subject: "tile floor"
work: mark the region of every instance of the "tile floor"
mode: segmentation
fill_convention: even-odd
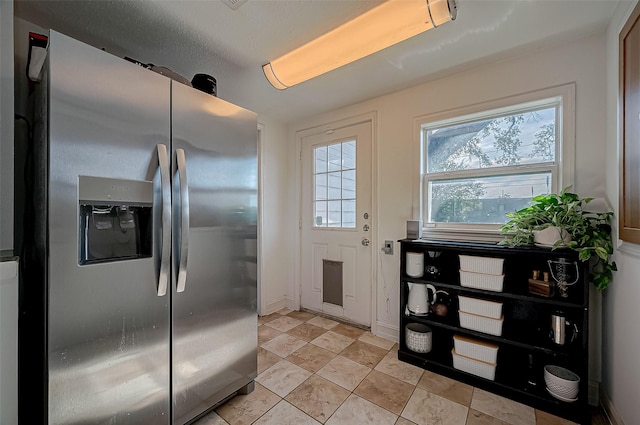
[[[285,309],[271,315],[258,318],[258,372],[255,389],[251,394],[236,396],[196,422],[196,425],[249,425],[374,424],[419,425],[428,424],[451,425],[561,425],[574,423],[397,360],[397,344],[375,336],[369,332],[309,313]],[[607,423],[596,419],[592,423]]]

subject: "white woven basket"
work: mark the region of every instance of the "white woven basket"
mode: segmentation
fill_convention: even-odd
[[[469,313],[459,310],[460,327],[469,329],[497,336],[501,336],[504,319],[502,317],[499,319],[494,319]]]
[[[474,256],[459,255],[460,266],[460,270],[478,273],[497,275],[503,275],[503,268],[504,258],[498,258]]]
[[[492,318],[495,319],[499,319],[502,315],[502,309],[503,303],[462,296],[463,295],[459,295],[459,309],[465,312]]]
[[[460,355],[454,349],[452,350],[453,364],[454,368],[458,369],[463,371],[492,381],[495,380],[496,363],[487,363],[482,361],[476,360]]]
[[[477,360],[489,363],[496,363],[498,350],[499,349],[498,345],[493,344],[459,335],[453,335],[455,352],[460,355]]]
[[[503,291],[504,275],[495,275],[471,272],[460,270],[460,283],[462,286],[499,292]]]

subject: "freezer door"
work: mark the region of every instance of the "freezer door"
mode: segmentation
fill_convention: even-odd
[[[49,149],[48,230],[49,239],[48,256],[48,424],[170,424],[170,418],[170,309],[170,294],[159,296],[160,252],[163,235],[160,231],[163,207],[159,166],[159,146],[170,146],[170,80],[164,77],[52,31],[50,39],[49,78],[50,102],[49,119],[50,141]],[[82,245],[96,256],[97,261],[82,261]],[[89,225],[91,236],[83,238],[81,229]],[[136,234],[152,240],[134,242]],[[167,186],[165,204],[171,192]]]
[[[257,372],[256,255],[257,202],[257,123],[255,114],[209,95],[176,83],[172,83],[173,207],[173,335],[173,415],[175,424],[182,424],[204,412],[238,390],[250,389]]]

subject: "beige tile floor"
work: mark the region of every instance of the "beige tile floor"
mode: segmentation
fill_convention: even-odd
[[[325,424],[329,425],[374,424],[421,425],[428,424],[451,425],[561,425],[573,423],[527,406],[397,360],[397,344],[375,336],[369,332],[309,313],[285,309],[271,315],[258,318],[258,374],[254,391],[247,395],[236,396],[196,422],[196,425],[249,425],[288,425]],[[592,423],[606,423],[596,418]]]

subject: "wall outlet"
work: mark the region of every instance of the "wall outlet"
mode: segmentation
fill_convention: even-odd
[[[393,255],[394,251],[394,242],[390,240],[386,240],[384,243],[383,252],[388,255]]]

